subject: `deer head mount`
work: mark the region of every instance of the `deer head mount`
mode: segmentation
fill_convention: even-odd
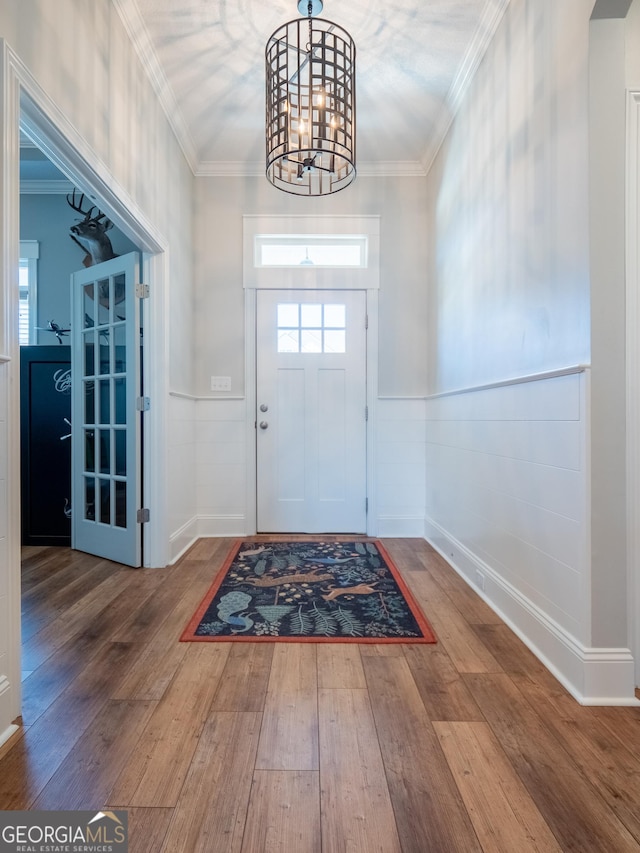
[[[106,232],[113,227],[113,223],[99,209],[92,205],[87,209],[82,209],[85,198],[84,192],[76,200],[76,190],[74,189],[72,194],[67,195],[67,202],[72,209],[82,214],[84,218],[70,227],[70,237],[86,253],[83,263],[86,268],[118,256],[113,251],[111,242]]]

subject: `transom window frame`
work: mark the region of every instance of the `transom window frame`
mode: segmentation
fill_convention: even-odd
[[[299,216],[271,215],[243,215],[243,289],[313,289],[349,290],[356,289],[379,290],[380,272],[380,216],[325,216],[303,215]],[[365,264],[361,266],[344,266],[305,264],[297,264],[289,266],[256,266],[256,246],[259,239],[285,241],[298,240],[302,243],[312,241],[327,242],[354,239],[360,240],[366,248]],[[337,268],[341,274],[336,275]]]

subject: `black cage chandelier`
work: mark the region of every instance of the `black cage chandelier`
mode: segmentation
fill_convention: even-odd
[[[278,28],[269,39],[266,48],[266,174],[269,181],[283,191],[302,196],[323,196],[345,189],[356,177],[355,142],[355,45],[350,35],[335,23],[315,17],[323,10],[322,0],[298,0],[298,11],[308,17],[288,22]]]

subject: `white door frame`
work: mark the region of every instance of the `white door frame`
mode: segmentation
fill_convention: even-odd
[[[257,530],[257,448],[256,444],[257,370],[256,332],[257,328],[257,288],[246,288],[245,293],[245,336],[246,448],[247,469],[246,520],[247,534],[255,534]],[[367,468],[366,472],[368,508],[367,519],[367,536],[377,536],[376,467],[376,409],[378,382],[378,289],[366,289],[368,325],[366,340],[366,370],[368,419],[366,425]],[[339,290],[340,286],[326,289]],[[298,289],[285,287],[281,289]]]
[[[627,550],[629,593],[628,598],[629,643],[635,660],[636,686],[640,686],[640,241],[638,237],[640,230],[640,90],[629,90],[627,94],[626,231],[626,381],[627,523]]]
[[[152,519],[144,528],[145,566],[165,566],[168,561],[168,538],[166,532],[165,429],[169,379],[165,372],[165,285],[169,261],[166,242],[96,157],[91,147],[48,96],[12,49],[0,37],[0,141],[2,145],[0,173],[0,202],[3,216],[0,226],[0,360],[7,371],[7,469],[6,473],[7,495],[6,539],[9,566],[0,568],[6,575],[6,613],[1,614],[7,626],[8,644],[5,672],[0,674],[0,696],[9,696],[11,720],[19,716],[21,704],[20,673],[20,499],[19,346],[15,319],[18,309],[15,279],[19,256],[19,128],[22,120],[49,158],[75,183],[100,200],[110,217],[143,250],[143,273],[153,285],[153,298],[144,302],[144,327],[148,334],[144,373],[145,393],[153,399],[153,407],[145,424],[145,460],[154,460],[156,464],[144,464],[144,486]],[[13,728],[2,718],[0,722],[0,739],[10,735]],[[163,370],[150,370],[150,363],[162,365]]]
[[[142,277],[151,287],[152,296],[141,305],[142,325],[145,331],[143,378],[145,393],[152,401],[151,410],[145,413],[143,453],[143,490],[146,507],[150,510],[150,520],[142,528],[144,567],[162,567],[168,564],[168,539],[166,533],[166,483],[165,468],[159,461],[165,459],[165,428],[168,391],[168,377],[165,372],[151,369],[151,364],[165,364],[165,283],[168,266],[167,244],[162,236],[102,165],[95,165],[95,155],[84,139],[50,100],[16,57],[18,83],[21,91],[19,120],[28,127],[29,134],[44,153],[75,185],[80,187],[108,213],[109,217],[142,251]]]
[[[256,412],[257,404],[256,357],[257,289],[365,290],[367,297],[368,326],[366,345],[368,419],[366,425],[367,465],[367,535],[377,536],[377,495],[376,436],[378,385],[378,296],[380,272],[380,217],[375,215],[243,215],[243,283],[245,295],[245,369],[246,501],[246,529],[248,534],[257,532],[257,491]],[[361,234],[367,236],[367,263],[361,268],[335,270],[329,267],[308,267],[282,269],[257,267],[255,255],[255,239],[259,234],[278,235],[334,235]]]
[[[6,458],[0,458],[0,471],[4,466],[5,496],[0,495],[0,512],[4,501],[6,508],[5,518],[0,518],[0,528],[5,527],[7,566],[0,566],[6,596],[0,598],[0,617],[6,627],[0,654],[3,664],[0,674],[0,744],[18,729],[12,722],[21,713],[21,648],[20,597],[21,579],[20,556],[20,450],[19,343],[17,333],[18,294],[15,279],[19,258],[19,111],[20,87],[6,44],[0,39],[0,168],[0,202],[3,216],[0,226],[0,265],[2,280],[0,287],[0,367],[4,374],[0,387],[5,395],[0,404],[0,412],[7,412],[5,441],[0,433],[0,452]]]

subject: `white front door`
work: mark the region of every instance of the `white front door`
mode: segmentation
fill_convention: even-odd
[[[137,406],[140,393],[140,311],[136,285],[139,280],[138,254],[134,252],[72,274],[72,548],[132,566],[141,566],[141,527],[137,517],[141,496],[140,458],[141,414]]]
[[[257,528],[259,532],[366,533],[366,293],[362,291],[280,291],[258,290],[257,295],[257,407],[256,416],[257,448]]]

